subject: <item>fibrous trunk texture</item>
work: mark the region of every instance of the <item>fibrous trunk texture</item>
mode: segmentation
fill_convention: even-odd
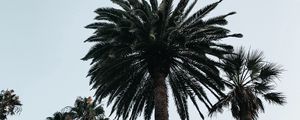
[[[168,120],[168,98],[166,82],[166,74],[165,74],[158,72],[154,72],[152,76],[152,78],[154,81],[154,93],[155,111],[155,120]]]

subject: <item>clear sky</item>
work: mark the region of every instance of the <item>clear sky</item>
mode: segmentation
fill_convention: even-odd
[[[94,32],[83,28],[86,24],[92,23],[95,16],[93,12],[96,8],[106,6],[113,6],[109,0],[0,0],[0,89],[14,89],[19,96],[23,104],[23,110],[21,114],[14,117],[9,117],[9,120],[43,120],[55,112],[68,105],[72,105],[77,96],[88,96],[93,95],[88,84],[90,79],[85,77],[89,67],[89,62],[85,62],[80,60],[88,50],[91,45],[82,42]],[[212,15],[220,15],[236,10],[237,14],[229,17],[229,23],[228,27],[234,32],[240,32],[244,34],[244,39],[226,39],[226,42],[238,46],[242,45],[248,48],[257,49],[264,51],[267,60],[281,64],[286,70],[277,84],[277,90],[285,93],[288,103],[284,106],[273,106],[270,104],[265,104],[266,108],[265,114],[260,114],[259,120],[296,120],[299,116],[300,99],[299,80],[298,73],[300,65],[299,61],[300,57],[299,50],[300,18],[299,14],[300,8],[300,0],[224,0],[219,7],[216,8]],[[233,119],[226,108],[224,113],[207,119],[216,120],[229,120]],[[170,104],[170,120],[179,120],[179,119],[172,101]],[[195,120],[200,118],[191,105],[191,120]],[[214,1],[208,0],[200,0],[196,8],[198,8]],[[109,108],[106,109],[107,113],[109,113]]]

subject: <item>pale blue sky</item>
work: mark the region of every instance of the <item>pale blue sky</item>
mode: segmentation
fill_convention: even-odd
[[[20,97],[24,105],[22,113],[14,117],[9,117],[9,120],[43,120],[65,106],[72,105],[77,96],[86,96],[93,95],[88,84],[89,79],[85,77],[89,67],[89,62],[80,61],[91,45],[82,43],[88,36],[92,35],[92,31],[82,28],[86,25],[92,22],[95,15],[93,12],[96,8],[104,6],[113,6],[109,0],[0,0],[0,89],[13,88]],[[219,7],[216,8],[212,15],[216,15],[225,14],[232,11],[237,11],[237,14],[229,17],[229,23],[228,27],[234,32],[240,32],[244,34],[244,39],[227,39],[226,42],[237,46],[241,45],[255,49],[263,50],[268,60],[274,62],[281,64],[286,70],[281,78],[281,81],[277,82],[278,90],[284,92],[287,97],[288,103],[284,106],[273,106],[266,103],[266,110],[265,114],[260,114],[259,120],[297,120],[300,99],[299,82],[298,78],[300,63],[298,62],[300,57],[299,51],[300,17],[300,0],[224,0]],[[228,112],[207,119],[218,120],[229,120],[233,119]],[[179,119],[172,101],[170,104],[170,120],[179,120]],[[198,8],[214,1],[209,0],[200,0],[196,8]],[[195,120],[200,118],[191,106],[191,120]],[[108,114],[109,108],[106,109]]]

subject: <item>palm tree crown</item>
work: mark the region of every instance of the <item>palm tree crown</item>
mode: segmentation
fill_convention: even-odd
[[[47,117],[47,120],[110,120],[107,118],[105,118],[103,107],[100,105],[96,104],[96,101],[93,101],[91,97],[86,98],[78,97],[75,102],[74,106],[70,106],[66,107],[61,111],[63,112],[57,112],[53,114],[53,117]]]
[[[73,120],[73,114],[72,114],[65,112],[55,112],[53,115],[53,117],[47,117],[46,120]]]
[[[104,111],[102,106],[96,104],[96,101],[93,101],[91,97],[85,98],[78,97],[75,102],[74,107],[69,108],[71,109],[70,113],[73,113],[75,115],[74,117],[79,120],[107,120],[107,118],[104,118]]]
[[[281,105],[285,103],[285,99],[281,92],[272,92],[275,88],[274,83],[274,79],[279,77],[282,71],[282,69],[276,64],[263,61],[263,57],[262,53],[257,51],[245,53],[245,50],[241,48],[236,55],[230,55],[226,56],[226,60],[223,61],[225,65],[224,69],[226,78],[224,82],[225,82],[229,89],[229,92],[218,101],[211,109],[210,114],[218,111],[222,112],[223,107],[231,105],[231,110],[233,117],[239,120],[255,120],[258,116],[259,110],[264,111],[264,107],[262,102],[260,96],[269,102]]]
[[[229,30],[222,27],[227,24],[226,17],[235,13],[233,12],[205,20],[205,16],[217,6],[221,1],[208,5],[190,16],[189,14],[197,2],[197,0],[188,5],[189,0],[180,0],[176,7],[172,9],[173,0],[164,0],[158,5],[157,0],[110,0],[114,3],[120,6],[120,9],[107,7],[105,8],[100,8],[95,11],[98,15],[95,19],[99,21],[85,27],[96,30],[95,34],[85,41],[96,43],[82,60],[92,60],[91,64],[92,66],[88,74],[91,78],[90,83],[96,91],[95,95],[99,101],[108,96],[108,104],[114,102],[111,111],[116,113],[116,118],[120,118],[134,120],[143,110],[145,119],[149,120],[154,108],[155,110],[155,118],[159,120],[167,120],[168,116],[167,110],[168,102],[167,85],[169,85],[172,91],[179,115],[183,119],[189,119],[187,108],[187,100],[189,97],[198,110],[199,114],[203,117],[196,102],[196,98],[200,99],[208,109],[211,105],[203,89],[204,86],[216,95],[224,88],[223,84],[219,75],[219,63],[210,57],[222,59],[226,54],[230,54],[233,50],[233,46],[220,43],[220,39],[230,37],[242,37],[242,34],[229,34]]]
[[[22,105],[20,101],[18,96],[15,93],[14,95],[14,90],[2,90],[0,94],[0,120],[4,120],[7,119],[7,115],[13,115],[17,113],[20,113],[21,111],[21,105]]]

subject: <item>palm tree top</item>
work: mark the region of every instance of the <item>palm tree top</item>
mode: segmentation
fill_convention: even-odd
[[[47,117],[47,120],[110,120],[107,118],[105,118],[103,107],[100,105],[95,101],[93,101],[92,97],[82,98],[84,97],[78,97],[75,101],[74,106],[68,106],[61,110],[61,112],[57,112],[53,114],[53,117]]]
[[[21,107],[22,105],[19,99],[19,95],[18,97],[14,92],[14,90],[2,90],[0,93],[0,119],[3,120],[7,119],[7,115],[15,115],[16,113],[20,113],[21,111]]]
[[[210,111],[210,115],[215,112],[222,112],[224,107],[231,106],[231,111],[234,118],[244,120],[245,114],[251,120],[257,119],[259,110],[260,111],[264,112],[264,107],[261,98],[264,98],[267,102],[282,105],[286,102],[285,98],[283,94],[279,92],[274,92],[275,88],[275,80],[279,78],[283,71],[282,67],[274,63],[264,61],[264,57],[262,52],[256,51],[250,52],[252,51],[245,52],[245,48],[240,48],[236,54],[227,55],[223,61],[224,65],[225,78],[224,81],[229,90],[229,92],[224,96],[214,105]]]
[[[149,120],[156,103],[154,100],[158,100],[155,91],[158,86],[166,88],[165,82],[168,82],[172,91],[178,112],[182,119],[189,119],[187,104],[187,100],[189,97],[198,110],[202,118],[204,117],[195,101],[198,99],[203,102],[208,109],[211,105],[203,89],[207,89],[217,96],[221,94],[221,90],[224,86],[219,75],[219,62],[208,56],[212,56],[221,59],[227,54],[231,54],[233,50],[232,45],[223,44],[220,40],[224,38],[233,37],[242,37],[242,34],[231,34],[229,30],[223,27],[227,24],[226,17],[235,14],[234,12],[206,19],[206,15],[212,11],[221,1],[213,3],[191,14],[192,9],[194,8],[198,0],[191,1],[187,0],[180,0],[173,10],[173,0],[164,0],[159,4],[157,0],[110,0],[121,7],[119,9],[109,7],[99,8],[95,11],[98,15],[94,18],[98,21],[85,27],[96,30],[93,36],[89,37],[86,41],[96,43],[82,59],[91,61],[92,66],[88,73],[90,77],[90,84],[95,91],[96,100],[101,100],[108,96],[108,104],[113,103],[111,111],[116,113],[116,119],[120,118],[134,120],[143,112],[146,120]],[[164,97],[158,97],[160,98],[168,97],[165,89]]]
[[[274,80],[279,78],[282,73],[283,69],[279,65],[270,62],[264,61],[264,57],[262,52],[255,50],[257,51],[248,51],[248,53],[245,53],[245,49],[244,48],[240,48],[236,54],[228,55],[226,57],[223,61],[225,65],[224,69],[225,73],[226,80],[231,81],[234,86],[245,87],[249,86],[254,83],[257,82],[265,82],[270,83],[275,82]]]

